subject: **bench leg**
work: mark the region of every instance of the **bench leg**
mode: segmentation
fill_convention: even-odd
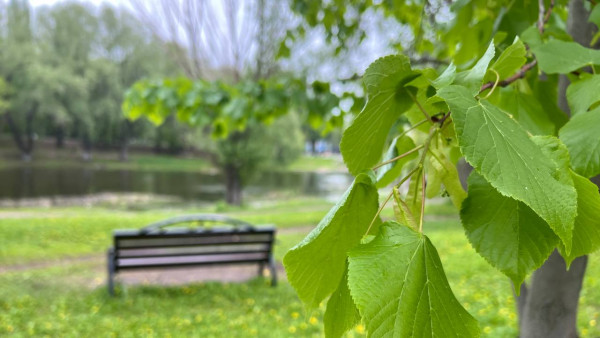
[[[262,261],[260,264],[259,262],[258,272],[258,276],[261,277],[263,276],[264,268],[264,264]]]
[[[114,252],[113,248],[108,249],[107,258],[107,264],[108,270],[107,283],[108,291],[111,296],[114,296],[114,272],[115,274],[114,268],[115,264],[114,263]]]
[[[277,285],[277,273],[274,260],[273,257],[270,257],[269,264],[269,268],[272,278],[271,282],[271,286],[274,287]]]

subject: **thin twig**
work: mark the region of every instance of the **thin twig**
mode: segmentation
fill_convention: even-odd
[[[531,70],[537,64],[537,60],[534,60],[529,63],[525,64],[518,72],[504,80],[498,82],[497,86],[505,87],[511,84],[517,80],[525,77],[527,71]],[[488,89],[493,87],[495,83],[493,80],[484,84],[480,89],[480,93]]]
[[[370,223],[368,228],[366,232],[365,231],[365,236],[368,234],[375,221],[378,217],[383,209],[391,198],[393,194],[393,188],[391,192],[388,196],[384,202],[380,207]]]
[[[538,20],[537,24],[539,32],[542,33],[543,33],[544,29],[544,21],[545,9],[544,0],[538,0],[538,8],[539,6],[538,15]]]
[[[415,97],[411,92],[407,90],[407,92],[413,101],[424,115],[427,119],[427,120],[432,121],[431,118],[430,114],[428,114]]]
[[[364,236],[366,236],[369,232],[372,226],[377,218],[380,214],[382,210],[385,206],[393,194],[394,190],[394,188],[398,187],[401,185],[412,176],[415,172],[419,170],[423,166],[420,164],[414,168],[397,184],[392,188],[392,192],[391,193],[386,199],[382,206],[381,206],[376,214],[372,220]]]
[[[411,131],[415,129],[421,125],[427,122],[429,122],[429,120],[425,119],[413,125],[408,129],[402,132],[397,138],[398,139],[402,138],[405,135]]]
[[[423,221],[424,217],[425,197],[425,189],[426,185],[425,180],[425,170],[423,170],[422,176],[421,189],[422,187],[421,202],[421,210],[420,214],[419,231],[421,234],[423,231]]]
[[[550,18],[551,12],[553,11],[555,4],[555,0],[550,0],[550,4],[545,14],[543,24],[544,22],[544,26],[547,24]]]
[[[424,145],[420,145],[409,151],[379,164],[372,168],[372,170],[375,170],[387,164],[391,163],[407,156],[419,150],[424,147]]]

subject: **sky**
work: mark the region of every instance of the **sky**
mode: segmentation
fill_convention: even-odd
[[[294,68],[313,70],[309,73],[309,80],[333,81],[340,78],[349,78],[355,73],[362,73],[370,63],[379,57],[393,53],[388,44],[391,40],[396,39],[400,36],[406,39],[406,31],[395,24],[378,16],[367,18],[367,27],[362,27],[368,31],[370,38],[366,39],[360,46],[356,46],[353,50],[343,61],[333,59],[327,62],[327,53],[320,52],[329,49],[322,36],[316,34],[304,43],[297,46],[297,50],[293,51],[294,57],[288,63],[296,65]],[[108,3],[118,7],[124,6],[129,8],[129,0],[74,0],[83,3],[99,4]],[[70,0],[29,0],[30,4],[35,7],[65,2]],[[342,91],[348,89],[333,88]],[[315,64],[315,60],[319,60],[319,64]]]
[[[125,0],[84,0],[86,1],[81,1],[79,2],[91,3],[95,5],[101,4],[103,2],[112,3],[110,4],[118,5],[123,4],[127,1]],[[30,0],[30,4],[33,6],[50,5],[61,2],[64,2],[64,0]]]

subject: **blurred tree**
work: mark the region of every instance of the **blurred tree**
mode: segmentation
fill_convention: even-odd
[[[148,141],[160,134],[152,131],[146,123],[138,122],[136,127],[122,117],[120,110],[125,89],[142,77],[151,76],[177,75],[177,68],[160,47],[160,42],[152,37],[129,12],[106,5],[100,8],[75,2],[60,3],[53,6],[36,7],[34,16],[27,0],[13,0],[0,6],[0,77],[4,78],[10,90],[6,96],[7,106],[3,114],[7,129],[12,135],[24,159],[30,160],[36,135],[54,135],[58,147],[62,147],[67,136],[80,138],[83,159],[90,159],[92,145],[103,147],[121,147],[121,158],[126,159],[128,139],[137,135]]]
[[[266,7],[264,0],[248,1],[236,1],[228,0],[221,3],[204,1],[186,0],[171,1],[163,0],[153,2],[130,0],[140,20],[162,41],[165,48],[176,59],[182,70],[190,79],[205,80],[223,79],[234,85],[198,83],[211,88],[215,92],[207,99],[215,100],[214,107],[206,108],[221,111],[210,117],[204,112],[188,112],[188,115],[177,113],[181,120],[201,125],[212,124],[211,130],[214,135],[225,136],[212,151],[216,152],[214,158],[224,174],[227,189],[226,201],[231,204],[240,204],[242,187],[245,180],[267,163],[264,158],[266,144],[256,136],[265,131],[260,125],[261,115],[267,116],[268,112],[255,109],[261,104],[268,105],[262,97],[264,87],[261,81],[277,75],[278,65],[274,60],[285,33],[281,28],[289,25],[290,13],[284,3],[273,3]],[[156,89],[165,97],[172,88]],[[166,110],[167,114],[175,113],[176,107]],[[281,97],[270,96],[276,102],[281,102]],[[142,114],[153,115],[148,109]],[[190,121],[194,119],[203,119],[203,121]],[[223,95],[222,88],[228,88]],[[255,99],[258,103],[248,102]]]
[[[0,76],[4,78],[9,88],[8,105],[4,113],[5,121],[14,140],[21,153],[22,160],[30,161],[34,140],[34,121],[39,109],[39,102],[36,97],[39,92],[37,73],[38,54],[34,47],[33,34],[31,26],[31,13],[27,2],[22,0],[11,0],[4,9],[4,29],[0,31],[2,35],[2,48],[0,52]]]

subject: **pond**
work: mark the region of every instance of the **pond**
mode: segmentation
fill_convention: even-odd
[[[24,166],[0,169],[0,199],[16,199],[57,196],[79,196],[105,192],[126,193],[142,193],[175,196],[188,201],[209,202],[223,200],[225,188],[223,177],[217,174],[196,173],[190,172],[122,170],[95,168],[78,168],[74,167],[58,168],[29,167]],[[343,193],[352,181],[352,177],[345,173],[287,172],[269,172],[263,174],[248,185],[243,193],[247,196],[264,196],[271,192],[289,191],[295,194],[324,197],[330,199],[334,199]]]

